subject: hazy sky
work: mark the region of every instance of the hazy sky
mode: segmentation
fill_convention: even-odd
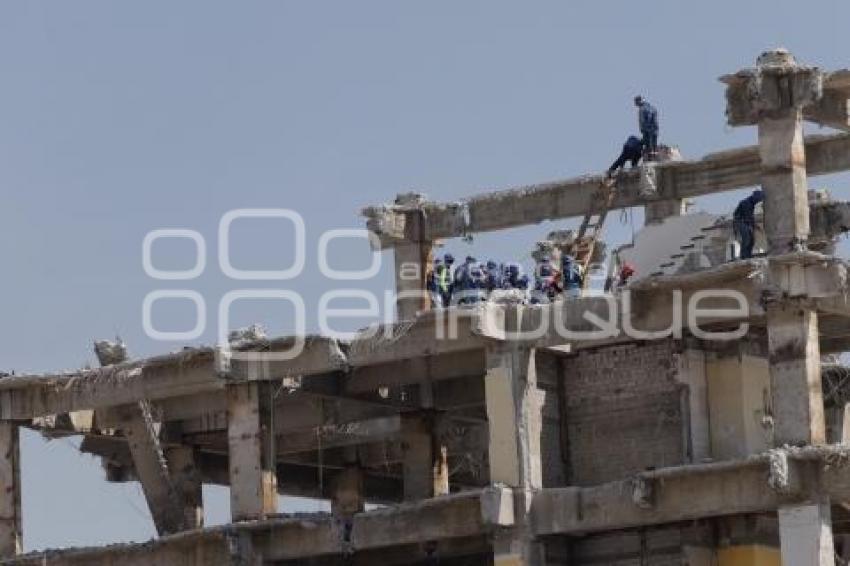
[[[325,229],[359,227],[358,208],[392,199],[395,193],[415,189],[442,200],[458,199],[484,189],[537,182],[604,170],[637,124],[631,97],[642,92],[661,110],[661,141],[678,145],[686,157],[755,142],[755,130],[725,127],[723,88],[716,77],[752,64],[762,50],[783,44],[802,60],[831,70],[848,66],[850,5],[846,0],[800,1],[623,2],[387,1],[292,2],[154,1],[9,1],[0,3],[0,169],[3,281],[0,368],[19,372],[57,370],[92,363],[91,340],[121,334],[137,357],[183,347],[146,338],[142,328],[142,300],[154,289],[190,289],[205,297],[208,330],[198,342],[213,342],[219,301],[227,291],[282,285],[230,280],[219,271],[217,233],[220,216],[233,208],[292,208],[304,217],[307,231],[305,272],[282,287],[304,294],[310,330],[319,323],[311,313],[322,293],[341,285],[318,274],[317,240]],[[154,533],[138,484],[106,484],[97,460],[77,453],[69,441],[43,442],[37,434],[23,434],[24,529],[26,549],[147,539]],[[207,244],[206,271],[194,281],[155,281],[141,267],[144,234],[159,228],[188,228],[201,232]],[[280,220],[242,221],[233,224],[230,248],[234,267],[279,270],[293,261],[292,229]],[[554,223],[480,237],[472,244],[449,242],[451,251],[508,260],[523,259],[537,238],[573,223]],[[260,300],[233,306],[233,325],[262,322],[275,333],[292,331],[291,308]],[[189,241],[170,241],[154,247],[154,262],[159,268],[184,269],[195,262]],[[171,300],[154,309],[156,327],[183,331],[195,325],[191,306]],[[331,259],[338,268],[364,266],[371,260],[364,242],[332,247]],[[220,522],[228,516],[226,489],[206,490],[208,522]],[[737,194],[700,199],[698,208],[729,212]],[[391,287],[388,256],[378,277],[354,287],[380,291]],[[615,241],[629,241],[633,227],[613,215],[609,235]],[[812,180],[847,199],[846,178]]]

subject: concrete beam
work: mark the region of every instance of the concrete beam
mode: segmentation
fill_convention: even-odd
[[[313,498],[329,498],[333,495],[330,489],[336,474],[346,463],[324,461],[324,476],[327,480],[321,486],[317,481],[317,466],[315,462],[279,461],[276,470],[278,479],[277,486],[279,495]],[[123,438],[99,435],[84,436],[81,452],[100,457],[107,471],[107,482],[137,481],[127,445]],[[400,478],[380,468],[386,461],[370,450],[364,450],[360,455],[364,457],[363,466],[374,466],[366,471],[364,478],[364,492],[367,500],[378,503],[396,503],[402,500],[402,487]],[[204,447],[196,447],[195,464],[203,484],[230,486],[229,461],[225,447],[221,451],[212,452]],[[392,455],[393,461],[400,460],[400,456]],[[222,444],[226,447],[226,439]]]
[[[398,438],[403,433],[402,418],[398,415],[394,415],[365,420],[330,424],[323,424],[313,428],[291,431],[277,437],[276,452],[279,456],[358,445],[387,441]]]
[[[143,361],[100,368],[60,374],[10,376],[0,380],[0,419],[22,420],[37,417],[83,410],[134,404],[143,399],[151,401],[176,396],[197,394],[223,388],[224,383],[214,373],[214,352],[209,349],[198,349],[185,352],[152,358]]]
[[[348,353],[348,365],[353,368],[375,365],[428,356],[437,356],[483,349],[487,341],[475,332],[478,319],[475,309],[441,309],[424,312],[414,322],[410,321],[383,326],[365,331],[350,343]]]
[[[298,378],[323,374],[346,369],[348,364],[339,340],[323,336],[311,335],[302,338],[303,344],[299,354],[289,359],[275,359],[274,354],[289,352],[298,347],[296,337],[286,336],[264,341],[255,347],[232,351],[228,354],[217,353],[224,358],[229,367],[226,374],[229,379],[241,381],[270,381],[294,377]]]
[[[10,566],[40,566],[48,562],[52,566],[110,566],[119,563],[123,566],[147,566],[151,564],[202,564],[206,566],[228,566],[245,563],[240,550],[249,546],[255,559],[265,563],[335,555],[340,556],[415,544],[466,539],[490,535],[499,529],[510,528],[513,523],[512,493],[506,489],[490,488],[355,514],[352,518],[349,527],[328,515],[299,518],[279,518],[233,524],[168,536],[146,543],[112,545],[108,547],[72,549],[34,553],[6,562]]]
[[[316,395],[297,391],[279,395],[275,400],[274,407],[275,412],[273,421],[276,435],[288,435],[314,429],[330,423],[343,424],[378,419],[395,415],[398,409],[389,404],[357,399]],[[194,397],[177,397],[159,402],[154,405],[163,422],[178,423],[183,434],[193,434],[227,430],[226,401],[226,392],[220,392],[213,396],[205,395]],[[101,429],[110,427],[108,412],[100,411],[98,415],[98,425]]]
[[[808,108],[804,109],[804,117],[808,120],[823,126],[827,126],[844,131],[850,131],[850,100],[847,92],[825,92],[822,98],[815,104]]]
[[[846,464],[834,469],[831,463],[849,453],[843,448],[781,450],[739,461],[684,466],[640,473],[634,478],[586,488],[575,487],[543,489],[534,495],[531,507],[531,525],[536,536],[560,534],[575,535],[634,528],[738,514],[775,512],[781,506],[802,504],[814,498],[828,497],[836,501],[847,500],[850,490]]]
[[[373,392],[384,386],[403,386],[430,381],[447,380],[484,374],[484,348],[478,350],[464,351],[438,356],[421,356],[367,366],[354,367],[344,382],[343,387],[346,394],[359,394]]]
[[[390,206],[377,206],[364,209],[368,228],[381,237],[382,245],[388,247],[420,237],[427,241],[464,236],[470,233],[493,231],[584,215],[598,186],[603,179],[603,175],[588,175],[577,178],[481,194],[467,199],[460,203],[425,203],[420,207],[425,213],[425,224],[419,236],[400,229],[396,217],[404,217],[411,210]],[[641,196],[639,176],[636,172],[626,172],[621,176],[612,209],[642,206],[656,202],[692,198],[719,192],[759,186],[763,177],[758,145],[708,155],[699,160],[658,164],[658,191],[654,197]],[[841,134],[829,136],[810,136],[805,139],[806,171],[809,176],[832,174],[850,169],[850,135]]]
[[[262,352],[276,352],[288,350],[294,339],[286,337],[262,342],[254,360],[222,359],[213,348],[200,348],[102,368],[55,374],[10,376],[0,380],[0,419],[26,420],[36,417],[132,404],[142,400],[155,401],[176,397],[213,393],[224,390],[225,381],[219,374],[223,362],[229,362],[228,377],[236,381],[277,380],[294,376],[312,376],[337,371],[346,367],[346,361],[338,342],[334,338],[306,337],[302,353],[291,360],[271,360],[262,357]]]

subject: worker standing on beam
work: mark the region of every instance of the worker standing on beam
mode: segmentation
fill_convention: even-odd
[[[641,139],[635,136],[629,136],[623,146],[621,153],[608,170],[607,174],[610,179],[612,177],[625,166],[626,162],[631,162],[631,167],[636,167],[642,157],[643,151],[643,143]]]
[[[639,125],[641,133],[643,137],[643,147],[647,160],[655,160],[657,156],[657,147],[659,127],[658,122],[658,114],[656,108],[639,95],[634,98],[634,102],[638,109]]]
[[[752,257],[754,244],[755,228],[755,207],[764,200],[764,192],[760,189],[753,192],[751,195],[740,201],[733,213],[733,230],[736,238],[740,243],[740,259],[748,259]]]

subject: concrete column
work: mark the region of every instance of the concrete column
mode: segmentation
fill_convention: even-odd
[[[277,512],[276,457],[273,430],[273,393],[272,384],[261,382],[250,382],[228,386],[228,423],[229,469],[231,492],[231,513],[233,521],[258,519]]]
[[[22,531],[19,434],[18,425],[8,421],[0,421],[0,452],[3,456],[0,460],[0,558],[8,558],[20,553],[22,549]]]
[[[781,545],[782,563],[786,565],[803,566],[834,566],[834,550],[830,508],[828,503],[818,503],[806,505],[781,507],[778,512]]]
[[[152,419],[149,405],[145,402],[141,402],[136,406],[127,407],[121,417],[123,421],[121,425],[128,444],[136,474],[140,483],[158,534],[163,535],[175,533],[186,529],[183,510],[177,490],[173,482],[159,437],[158,426]]]
[[[532,491],[542,488],[542,466],[540,452],[542,421],[543,392],[537,388],[535,350],[522,345],[505,343],[489,347],[486,355],[485,394],[489,432],[490,484],[502,484],[519,489],[515,501],[516,528],[494,539],[494,566],[535,566],[545,564],[545,551],[543,543],[534,539],[530,532],[528,514]]]
[[[769,363],[765,357],[753,356],[739,350],[708,355],[706,366],[710,418],[708,420],[710,428],[711,457],[716,460],[740,459],[769,449],[773,431],[766,423],[765,418],[770,410],[770,374]]]
[[[766,236],[770,255],[789,252],[808,240],[809,233],[809,216],[808,193],[802,123],[802,110],[797,107],[788,107],[769,116],[763,116],[758,123],[759,146],[762,171],[762,186],[765,192],[764,212]]]
[[[446,449],[439,441],[435,433],[435,413],[425,411],[402,415],[402,440],[404,500],[413,501],[447,494],[449,490],[447,456]]]
[[[542,474],[540,452],[540,437],[542,429],[542,393],[537,387],[534,349],[511,344],[504,344],[488,348],[486,361],[485,394],[489,428],[489,458],[491,482],[527,489],[538,489],[542,487]]]
[[[426,290],[426,279],[427,273],[433,262],[433,243],[422,238],[421,230],[422,212],[411,212],[406,215],[407,226],[405,232],[409,239],[394,248],[395,262],[396,300],[398,320],[412,320],[419,311],[430,309],[430,299]]]
[[[683,390],[682,411],[687,417],[683,434],[686,454],[691,462],[701,462],[711,456],[711,442],[708,388],[705,353],[699,350],[689,349],[679,355],[675,380],[687,386]]]
[[[545,549],[542,543],[531,541],[523,537],[511,536],[509,532],[502,535],[496,536],[493,543],[494,559],[493,566],[545,566],[546,562],[545,557]]]
[[[333,486],[332,503],[332,513],[336,516],[345,518],[349,518],[355,514],[363,511],[365,507],[364,493],[363,488],[363,471],[357,464],[351,464],[342,470],[334,480]]]
[[[765,229],[769,253],[778,254],[789,252],[806,243],[809,235],[809,214],[806,163],[802,124],[804,107],[811,105],[822,96],[822,74],[818,69],[799,65],[790,53],[781,48],[763,53],[758,59],[756,68],[747,73],[749,80],[739,87],[748,89],[749,96],[738,96],[738,109],[731,104],[728,114],[733,125],[752,121],[757,122],[762,174],[762,185],[765,192]]]
[[[649,203],[644,206],[644,225],[656,224],[663,222],[666,218],[680,216],[684,213],[685,203],[684,199],[673,199],[671,200],[657,201]]]
[[[774,420],[774,446],[786,445],[824,444],[826,440],[824,408],[822,392],[817,312],[802,307],[773,305],[768,307],[767,316],[772,409]]]
[[[448,495],[450,491],[449,473],[447,453],[447,448],[443,443],[436,442],[433,444],[434,450],[434,455],[432,468],[433,482],[433,493],[435,497],[443,495]],[[437,440],[435,436],[434,440]]]
[[[727,116],[730,126],[757,125],[758,129],[762,184],[765,194],[765,229],[769,254],[782,254],[805,245],[809,235],[809,213],[802,122],[804,110],[810,110],[823,96],[823,72],[816,68],[798,64],[792,54],[783,49],[775,49],[760,54],[755,68],[745,69],[722,79],[727,83]]]
[[[204,515],[202,486],[202,482],[195,461],[195,449],[190,446],[175,446],[167,449],[165,454],[173,484],[179,497],[180,504],[183,510],[184,528],[189,529],[203,528]]]

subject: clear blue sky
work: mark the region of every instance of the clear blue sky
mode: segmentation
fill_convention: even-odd
[[[206,298],[211,329],[220,296],[234,288],[270,286],[229,281],[218,272],[216,236],[219,217],[232,208],[267,207],[296,209],[307,221],[307,264],[304,274],[285,287],[303,293],[310,312],[322,293],[337,286],[319,275],[315,255],[317,239],[326,228],[360,227],[359,207],[391,199],[398,192],[415,189],[442,200],[457,199],[484,189],[550,180],[605,169],[636,125],[632,96],[641,92],[661,109],[661,141],[676,144],[690,157],[756,141],[753,128],[732,131],[724,124],[724,97],[717,76],[750,65],[764,48],[785,45],[801,59],[831,69],[848,67],[850,6],[845,0],[801,2],[783,0],[687,2],[420,2],[152,1],[142,2],[17,0],[0,3],[0,174],[3,278],[0,368],[23,372],[72,368],[92,361],[90,341],[120,333],[136,356],[168,351],[183,345],[151,341],[141,330],[143,296],[157,288],[198,290]],[[147,539],[154,533],[137,484],[107,484],[96,460],[78,454],[67,441],[44,442],[29,432],[23,442],[25,548]],[[207,270],[198,280],[165,284],[149,279],[142,270],[141,244],[145,234],[154,228],[190,228],[203,233],[208,245]],[[272,269],[291,260],[290,231],[279,222],[234,224],[232,251],[236,266]],[[519,260],[534,242],[559,223],[482,236],[472,245],[450,242],[452,251]],[[287,309],[278,304],[244,304],[232,314],[237,325],[260,320],[276,333],[291,330]],[[191,311],[176,303],[155,311],[157,325],[167,330],[192,327]],[[179,268],[193,263],[187,242],[155,248],[157,265]],[[331,257],[337,266],[362,266],[370,260],[364,245],[336,247]],[[208,490],[208,520],[221,521],[228,515],[226,491]],[[735,203],[736,194],[700,200],[699,207],[724,212]],[[392,285],[387,263],[378,277],[359,287],[379,291]],[[632,228],[615,220],[609,233],[616,242],[630,239]],[[846,184],[831,184],[835,194],[847,199]],[[838,181],[816,179],[814,188]],[[212,329],[199,341],[215,340]]]

